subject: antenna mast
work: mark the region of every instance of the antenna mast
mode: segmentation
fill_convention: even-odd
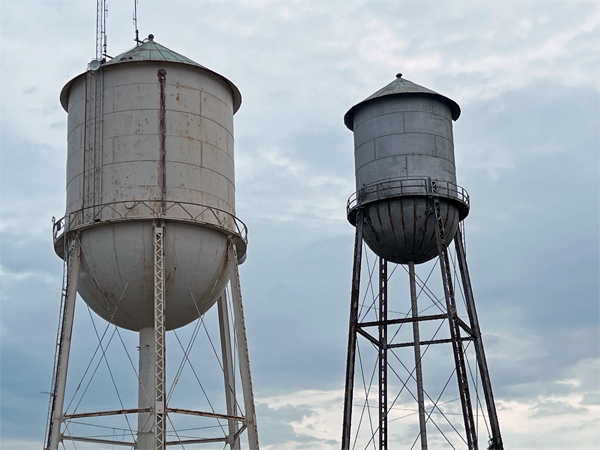
[[[99,60],[103,59],[103,57],[107,55],[107,39],[106,30],[107,8],[106,0],[97,0],[97,12],[96,35],[96,59]]]
[[[144,41],[139,40],[139,34],[137,20],[137,8],[138,0],[134,0],[134,10],[133,21],[134,25],[135,35],[134,41],[136,42],[136,47]]]

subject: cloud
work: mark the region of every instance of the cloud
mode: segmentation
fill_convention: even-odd
[[[268,438],[266,448],[274,449],[282,445],[294,449],[305,449],[318,447],[324,449],[338,448],[341,435],[340,418],[342,413],[343,397],[343,390],[330,391],[304,390],[277,396],[258,398],[259,411],[261,406],[265,406],[274,413],[279,415],[283,414],[288,417],[287,422],[293,431],[295,438],[290,439],[286,437],[286,443],[274,441]]]
[[[498,412],[505,445],[522,450],[540,445],[549,449],[578,448],[591,450],[597,441],[600,406],[596,403],[587,405],[584,401],[586,389],[597,389],[596,385],[582,388],[584,378],[595,379],[597,385],[598,359],[582,361],[572,373],[584,374],[581,379],[568,379],[573,389],[569,392],[535,396],[529,399],[517,400],[508,400],[497,399]],[[307,448],[311,445],[321,448],[339,448],[339,428],[342,411],[343,390],[322,391],[305,390],[258,399],[259,411],[265,407],[277,414],[282,415],[294,431],[296,438],[290,441],[293,448]],[[390,437],[393,442],[411,445],[418,433],[414,404],[399,404],[392,412],[390,418]],[[371,435],[368,421],[378,421],[374,410],[372,419],[362,414],[363,426],[367,428],[367,441]],[[430,421],[428,426],[431,444],[441,439]],[[355,408],[353,419],[355,430],[361,418],[361,409]],[[396,426],[399,419],[405,421],[411,419],[403,428],[409,432],[400,432]],[[448,409],[448,405],[443,406],[447,414],[460,413],[456,403],[453,408]],[[266,448],[277,448],[278,442],[266,438]],[[435,415],[435,419],[441,428],[447,426],[442,417]],[[481,430],[480,441],[485,442],[485,425],[480,423]],[[364,401],[359,392],[355,397],[355,406]],[[562,431],[558,437],[553,435],[553,428]],[[537,436],[529,433],[531,426],[535,427]],[[452,439],[456,439],[451,430],[447,435]]]
[[[237,215],[249,225],[249,256],[241,271],[250,353],[259,417],[259,431],[264,448],[338,448],[354,230],[345,219],[345,202],[354,189],[352,133],[343,126],[342,115],[352,106],[391,81],[396,73],[457,100],[463,112],[455,127],[458,180],[471,194],[472,210],[466,222],[468,258],[505,442],[513,448],[592,448],[597,443],[598,285],[598,148],[599,98],[598,5],[593,2],[516,2],[266,1],[169,2],[168,12],[161,2],[139,3],[141,36],[154,32],[157,41],[229,77],[242,91],[244,104],[236,116]],[[59,89],[94,57],[95,9],[84,2],[4,1],[1,6],[1,134],[2,394],[3,448],[39,448],[45,422],[48,386],[50,381],[60,293],[61,261],[53,254],[49,219],[64,212],[65,114],[58,102]],[[134,45],[130,2],[109,2],[108,41],[110,55]],[[394,428],[396,442],[414,442],[414,414],[405,428]],[[207,374],[207,382],[218,395],[222,385],[218,374]],[[87,362],[81,355],[72,359],[73,374],[82,370]],[[95,339],[90,328],[76,344],[84,348]],[[87,309],[78,307],[78,326],[85,329]],[[427,373],[436,381],[444,372],[432,367]],[[101,389],[90,396],[90,404],[101,399]],[[399,417],[409,403],[397,404]],[[136,380],[123,372],[124,384]],[[135,336],[131,336],[130,350],[135,351]]]

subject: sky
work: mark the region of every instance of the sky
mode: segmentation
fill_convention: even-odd
[[[404,78],[448,96],[460,105],[463,113],[454,126],[458,182],[471,195],[471,212],[465,223],[469,265],[505,447],[512,449],[595,449],[600,438],[599,228],[600,2],[588,1],[292,1],[286,0],[194,1],[138,0],[140,35],[154,34],[156,41],[227,77],[240,89],[243,101],[235,120],[237,215],[249,228],[249,254],[240,271],[261,449],[333,449],[340,446],[354,229],[345,219],[345,203],[354,190],[353,137],[342,121],[346,110],[403,74]],[[63,266],[51,247],[51,219],[65,213],[66,117],[58,99],[62,85],[83,71],[95,53],[95,1],[3,0],[0,4],[0,234],[1,306],[0,353],[0,446],[5,450],[41,448],[46,420]],[[108,0],[108,53],[113,56],[133,46],[132,1]],[[73,352],[82,352],[95,343],[86,306],[78,304]],[[89,392],[92,403],[103,403],[103,386]],[[208,391],[219,391],[219,379],[207,377]],[[72,372],[81,371],[86,361],[72,357]],[[132,336],[124,335],[126,345],[136,345]]]

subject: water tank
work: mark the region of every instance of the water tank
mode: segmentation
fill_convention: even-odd
[[[97,314],[121,327],[136,331],[153,325],[154,228],[159,222],[165,225],[166,329],[174,329],[190,323],[210,308],[224,289],[227,282],[226,260],[229,239],[234,241],[240,263],[246,256],[246,228],[235,215],[233,115],[241,105],[241,95],[236,86],[224,77],[157,43],[150,35],[146,42],[102,64],[90,64],[91,69],[70,80],[61,92],[61,104],[68,113],[67,204],[65,219],[55,227],[79,232],[81,247],[81,264],[78,286],[78,293]],[[60,257],[64,257],[62,233],[56,232],[55,248]]]
[[[363,101],[352,107],[344,116],[345,125],[354,132],[356,192],[348,202],[348,220],[355,226],[358,207],[363,207],[365,219],[363,237],[368,246],[378,255],[394,263],[422,263],[438,256],[434,218],[430,211],[430,199],[434,196],[439,199],[445,234],[449,243],[456,232],[459,221],[467,216],[469,209],[468,195],[456,182],[452,122],[460,116],[460,108],[453,100],[409,81],[398,74],[395,80]]]

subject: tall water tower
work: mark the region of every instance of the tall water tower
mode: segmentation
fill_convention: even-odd
[[[378,418],[365,435],[368,448],[377,443],[380,450],[398,446],[389,444],[389,429],[399,426],[401,417],[419,417],[406,428],[415,435],[405,438],[415,446],[419,440],[422,450],[428,449],[428,430],[438,432],[446,439],[442,444],[456,448],[443,432],[448,422],[469,450],[478,448],[478,418],[482,417],[489,429],[489,449],[502,449],[503,445],[467,266],[461,222],[469,213],[470,204],[467,192],[456,184],[452,122],[458,119],[461,109],[453,100],[409,81],[398,74],[395,80],[349,110],[344,117],[345,124],[354,134],[355,150],[356,192],[348,202],[347,218],[356,228],[342,441],[342,450],[355,447],[359,426],[371,416],[369,377],[376,380]],[[460,408],[453,412],[443,411],[439,403],[441,396],[430,396],[424,385],[424,355],[434,344],[449,344],[453,362],[451,372],[456,374],[458,395],[453,401],[460,399]],[[358,335],[363,336],[376,355],[372,374],[361,370],[364,404],[353,427],[354,387]],[[392,273],[400,266],[408,273],[409,294],[406,302],[392,303],[393,297],[387,295]],[[379,260],[365,272],[378,278],[368,283],[373,292],[372,302],[361,291],[361,274],[363,263],[363,240]],[[436,298],[432,276],[420,278],[415,271],[415,266],[437,259],[441,272],[442,294]],[[409,392],[414,407],[404,406],[405,415],[399,415],[398,398],[403,393]],[[468,346],[474,349],[479,377],[471,377],[473,371],[466,358]],[[439,314],[420,314],[426,294]],[[430,338],[423,338],[422,326],[440,322]],[[484,395],[486,406],[479,415],[479,382]],[[448,338],[439,338],[443,321],[449,323]],[[411,363],[396,352],[412,348]],[[462,425],[453,425],[448,417],[454,414],[462,416]],[[455,300],[459,292],[464,298],[464,307]],[[454,239],[454,259],[449,254],[449,246]],[[401,364],[401,370],[391,369],[392,362]],[[361,364],[365,357],[358,346],[358,354]],[[396,264],[394,271],[388,271],[388,262]],[[400,378],[399,371],[404,369],[408,375]],[[408,331],[403,343],[401,338],[403,331]],[[388,396],[392,384],[396,390]],[[393,374],[394,382],[390,382],[389,373]],[[460,318],[461,307],[466,317]],[[405,324],[412,329],[403,330]]]
[[[138,449],[163,449],[167,446],[221,442],[233,449],[240,449],[240,437],[245,430],[251,450],[259,448],[238,270],[238,265],[246,258],[247,228],[235,215],[234,145],[233,116],[241,105],[241,93],[230,80],[163,46],[152,35],[132,49],[113,58],[91,61],[88,70],[67,82],[59,98],[68,116],[67,197],[65,216],[54,223],[54,243],[56,252],[66,264],[45,448],[54,450],[65,440],[134,447]],[[70,414],[64,404],[75,304],[77,292],[95,313],[115,326],[139,333],[138,407]],[[203,316],[216,302],[218,306],[226,411],[220,412],[177,408],[166,400],[166,334]],[[137,414],[138,426],[130,443],[66,434],[70,421],[82,418]],[[167,423],[174,414],[215,418],[226,423],[221,437],[206,439],[186,439],[179,435],[167,438]],[[244,408],[236,401],[232,335],[236,344]],[[233,311],[229,311],[225,290],[229,282]],[[233,333],[230,329],[229,313],[233,314]]]

